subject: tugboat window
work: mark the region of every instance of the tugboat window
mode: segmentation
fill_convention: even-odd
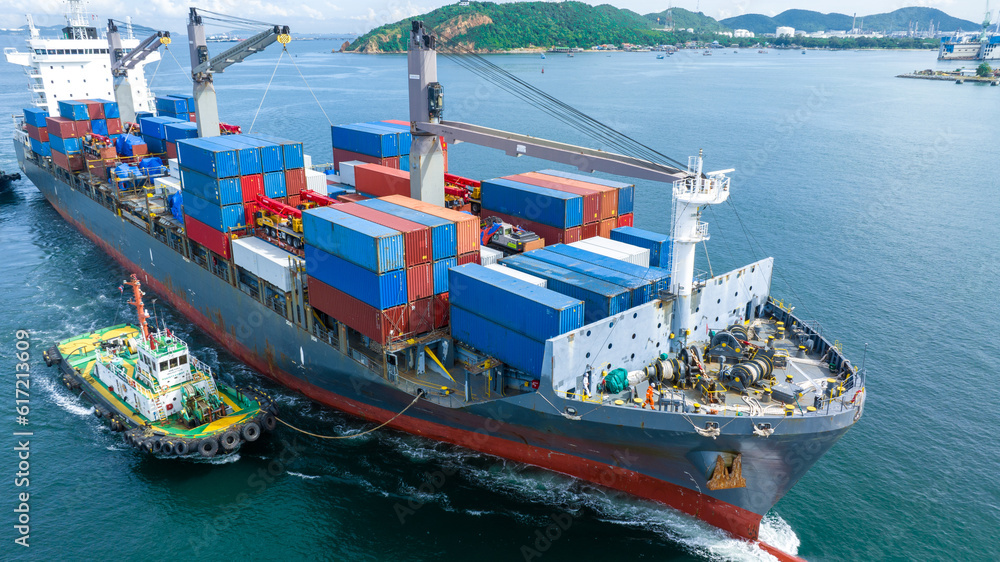
[[[174,368],[178,366],[178,359],[175,357],[170,360],[170,368]]]
[[[167,369],[168,368],[168,364],[167,361],[164,361],[160,363],[160,370],[162,371]]]
[[[187,356],[185,355],[179,357],[179,364],[182,365],[188,364],[187,363]]]

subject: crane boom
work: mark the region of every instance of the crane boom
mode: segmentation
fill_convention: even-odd
[[[249,56],[262,50],[276,41],[286,45],[290,40],[288,26],[274,26],[243,41],[214,57],[209,56],[203,20],[193,6],[189,13],[188,32],[197,123],[199,136],[204,137],[218,136],[220,132],[220,123],[213,78],[214,73],[220,73],[233,64],[241,62]]]
[[[169,45],[171,40],[169,31],[158,31],[141,41],[138,46],[127,53],[124,49],[119,31],[113,20],[108,19],[107,35],[115,98],[119,106],[121,118],[129,122],[135,122],[135,106],[132,89],[128,81],[128,72],[136,67],[150,55],[158,50],[161,45]]]

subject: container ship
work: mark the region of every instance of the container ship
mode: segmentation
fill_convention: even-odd
[[[35,100],[17,119],[14,142],[21,169],[61,216],[228,350],[265,376],[332,408],[406,432],[541,467],[673,507],[750,542],[757,542],[761,518],[860,417],[864,408],[864,370],[853,365],[816,323],[801,320],[769,293],[774,259],[767,258],[718,276],[695,272],[695,247],[710,237],[701,210],[726,201],[731,187],[727,172],[704,172],[701,157],[691,158],[686,169],[442,119],[444,93],[436,75],[436,37],[414,21],[408,58],[410,119],[339,125],[332,127],[333,166],[314,166],[299,142],[219,124],[212,74],[276,41],[288,42],[288,29],[276,25],[212,58],[195,8],[188,23],[194,95],[155,97],[156,115],[136,110],[134,120],[123,119],[121,100],[82,98]],[[673,192],[669,236],[633,226],[634,185],[550,169],[478,181],[449,172],[446,151],[457,142],[470,142],[594,171],[665,182]],[[117,59],[112,48],[110,76],[135,80],[120,69],[143,55],[139,48]],[[760,543],[767,551],[784,560],[793,556]],[[109,24],[109,45],[118,37]]]

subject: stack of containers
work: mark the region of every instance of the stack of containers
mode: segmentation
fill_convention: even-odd
[[[579,262],[607,269],[633,278],[644,286],[640,294],[647,295],[639,301],[633,301],[632,306],[636,306],[657,298],[660,291],[668,290],[670,281],[670,273],[666,269],[639,265],[607,256],[586,249],[564,245],[556,245],[544,249],[549,252],[562,255]]]
[[[542,370],[546,340],[581,328],[584,323],[584,303],[551,290],[545,289],[475,264],[468,264],[451,269],[449,273],[449,286],[453,287],[451,294],[451,331],[453,337],[515,368],[532,375],[539,375]]]
[[[170,117],[189,122],[194,122],[194,96],[174,95],[167,96],[158,96],[154,98],[155,107],[159,116]]]
[[[617,190],[617,219],[613,228],[621,226],[633,226],[634,196],[634,185],[605,179],[586,176],[578,174],[548,169],[537,172],[544,175],[582,182],[586,184],[605,186]],[[608,237],[610,230],[602,219],[601,230],[601,236]]]
[[[175,123],[184,123],[187,121],[172,117],[164,116],[162,117],[142,117],[139,121],[140,134],[145,141],[149,151],[152,154],[166,154],[166,134],[165,125]],[[183,103],[183,99],[178,101]]]
[[[649,249],[602,237],[594,237],[570,244],[570,246],[581,248],[596,253],[645,267],[650,267],[650,251]]]
[[[563,252],[558,252],[551,249],[560,247],[578,250],[564,245],[558,245],[538,250],[522,254],[528,257],[551,264],[613,284],[628,290],[629,295],[627,306],[631,308],[648,302],[654,295],[653,283],[602,265],[598,265],[582,260],[577,257],[567,255]]]
[[[64,117],[49,117],[45,118],[52,160],[54,164],[68,171],[81,171],[85,169],[84,160],[82,154],[82,143],[79,137],[78,126],[79,121]],[[78,106],[85,116],[87,107],[82,104]],[[60,102],[60,109],[62,114],[62,107],[64,102]]]
[[[46,110],[39,108],[25,108],[23,111],[24,114],[25,126],[33,152],[41,156],[51,156],[49,135],[45,119],[49,116]]]
[[[514,255],[503,259],[500,264],[546,280],[549,289],[583,301],[585,306],[585,323],[590,323],[623,312],[629,308],[630,291],[620,286],[543,261],[524,255]]]
[[[300,192],[307,187],[305,169],[305,157],[303,143],[269,135],[257,133],[234,135],[255,144],[260,147],[265,166],[271,171],[265,173],[276,174],[281,171],[284,176],[283,182],[273,175],[269,180],[272,190],[280,189],[279,185],[283,184],[287,199],[283,202],[296,207],[300,204]],[[275,162],[280,162],[280,170],[276,167]]]
[[[456,234],[456,253],[458,265],[480,262],[480,222],[479,218],[468,213],[453,210],[421,201],[405,196],[394,195],[381,198],[386,201],[444,219],[454,223]]]
[[[167,159],[173,159],[177,158],[177,154],[176,141],[185,139],[198,138],[197,124],[189,122],[173,122],[163,125],[164,137],[164,146]]]
[[[302,212],[306,267],[311,305],[380,344],[386,344],[406,333],[407,272],[405,268],[405,247],[403,236],[399,231],[329,207],[319,207]]]
[[[341,163],[355,161],[380,165],[399,170],[409,171],[410,167],[409,157],[412,140],[409,122],[396,120],[386,120],[333,126],[331,130],[333,148],[334,168],[339,171]],[[448,171],[447,156],[447,146],[442,137],[440,140],[444,154],[444,171]]]
[[[177,144],[186,230],[190,239],[227,258],[231,258],[230,231],[247,226],[240,183],[240,173],[237,150],[231,146],[218,143],[216,139],[196,138],[180,140]]]
[[[545,239],[546,244],[569,243],[580,240],[584,214],[583,198],[579,195],[553,189],[502,179],[486,180],[481,183],[481,217],[486,218],[492,216],[535,233],[540,237]]]
[[[301,259],[263,240],[253,237],[247,237],[232,241],[233,259],[234,263],[274,286],[284,293],[291,291],[295,287],[291,267],[301,265]]]
[[[353,203],[336,206],[338,211],[399,231],[403,237],[407,288],[406,333],[418,334],[428,332],[437,327],[434,323],[434,284],[432,254],[432,236],[430,227],[389,213]]]
[[[448,273],[448,269],[457,265],[456,254],[457,247],[456,228],[454,223],[446,219],[404,206],[401,206],[384,199],[365,199],[356,203],[361,206],[381,211],[428,227],[431,233],[431,252],[434,300],[433,307],[435,315],[435,329],[448,324]]]
[[[103,99],[89,100],[91,104],[97,103],[102,107],[103,117],[99,118],[92,117],[91,125],[91,129],[93,133],[105,136],[115,141],[123,132],[122,123],[120,117],[120,111],[117,102]],[[94,114],[93,106],[91,105],[92,115]]]
[[[613,229],[610,236],[612,240],[648,249],[650,253],[649,258],[649,264],[654,267],[669,268],[672,248],[670,238],[665,235],[628,226]]]
[[[536,177],[529,174],[511,175],[502,178],[511,181],[541,187],[578,195],[583,199],[583,218],[581,228],[581,240],[597,235],[601,221],[602,211],[601,205],[603,192],[583,186],[568,184],[570,180],[556,181],[561,178],[554,178],[549,179]],[[610,188],[604,188],[611,192]]]
[[[618,190],[603,185],[534,172],[528,172],[511,178],[522,182],[568,192],[581,194],[584,198],[586,206],[588,194],[597,199],[597,214],[585,212],[584,224],[581,230],[581,239],[585,239],[600,235],[603,226],[605,230],[609,230],[616,225],[618,212]]]

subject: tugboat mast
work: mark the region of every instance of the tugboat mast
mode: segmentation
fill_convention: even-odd
[[[148,313],[146,313],[142,299],[143,293],[141,289],[141,284],[136,275],[132,273],[130,281],[123,283],[133,288],[133,299],[128,304],[132,305],[136,308],[139,326],[142,334],[143,340],[149,342],[150,338],[150,334],[147,323]]]

